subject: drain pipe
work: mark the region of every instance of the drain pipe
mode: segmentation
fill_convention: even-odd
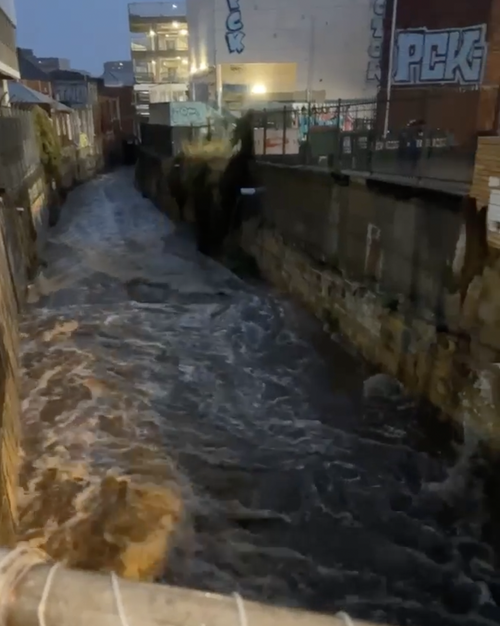
[[[206,626],[329,626],[371,626],[364,622],[354,621],[346,614],[340,613],[336,616],[317,614],[289,608],[277,607],[244,600],[237,594],[226,596],[164,585],[128,581],[109,575],[72,570],[45,562],[37,549],[19,547],[12,552],[0,549],[0,588],[3,593],[0,603],[1,622],[13,626],[42,626],[46,623],[52,626]]]
[[[390,99],[391,95],[394,58],[394,52],[396,28],[398,4],[398,0],[393,0],[391,30],[390,44],[388,69],[386,91],[386,102],[384,126],[384,138],[387,137],[389,126]]]

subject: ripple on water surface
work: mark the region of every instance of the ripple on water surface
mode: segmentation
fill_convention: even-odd
[[[116,570],[130,577],[149,578],[162,575],[170,582],[225,592],[240,590],[245,596],[330,611],[342,609],[372,619],[426,624],[478,623],[495,615],[500,588],[491,549],[481,541],[482,501],[476,484],[471,480],[451,503],[438,490],[427,487],[445,482],[450,463],[423,439],[416,412],[404,397],[362,399],[365,366],[332,342],[326,362],[314,345],[319,336],[313,323],[292,305],[241,281],[213,262],[197,255],[191,242],[131,188],[128,172],[119,172],[85,185],[71,195],[46,250],[48,267],[31,291],[32,304],[22,324],[23,339],[25,459],[22,476],[21,521],[22,535],[76,566]]]

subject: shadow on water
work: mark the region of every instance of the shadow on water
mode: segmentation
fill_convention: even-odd
[[[306,313],[258,283],[247,284],[210,259],[198,255],[188,233],[177,233],[171,223],[133,190],[125,170],[90,183],[71,195],[46,251],[48,267],[32,289],[32,307],[23,322],[24,406],[26,462],[23,473],[23,531],[30,540],[49,547],[56,536],[61,557],[71,541],[82,541],[105,526],[109,537],[96,564],[80,553],[80,565],[107,569],[127,550],[162,549],[169,555],[162,581],[221,592],[240,591],[245,597],[330,612],[346,609],[351,615],[385,623],[435,625],[499,623],[500,583],[494,552],[482,534],[490,518],[484,501],[483,478],[466,469],[453,475],[461,488],[448,488],[457,461],[449,426],[438,421],[428,408],[417,406],[402,393],[367,393],[368,367],[340,342],[332,342]],[[137,497],[136,517],[114,524],[106,499],[118,504]],[[159,545],[157,536],[137,536],[151,521],[162,526],[170,539]],[[158,495],[166,485],[173,496],[167,502]],[[146,521],[137,511],[151,513]],[[69,479],[57,482],[61,472]]]

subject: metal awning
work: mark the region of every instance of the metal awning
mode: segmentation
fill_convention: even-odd
[[[8,81],[9,99],[13,103],[50,106],[51,109],[59,112],[72,113],[72,109],[63,104],[40,92],[36,91],[17,81]]]

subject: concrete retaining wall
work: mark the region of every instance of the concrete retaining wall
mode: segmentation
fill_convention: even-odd
[[[243,235],[243,247],[254,256],[267,279],[298,298],[329,326],[347,336],[365,357],[384,371],[396,376],[415,394],[425,396],[445,413],[486,439],[495,447],[500,447],[500,263],[492,253],[482,259],[475,247],[477,219],[464,220],[465,208],[463,200],[437,195],[417,196],[415,190],[384,187],[368,187],[364,181],[336,181],[325,173],[263,164],[261,171],[265,192],[263,222],[246,224]],[[464,239],[465,220],[468,224]]]
[[[333,331],[344,334],[366,359],[384,371],[397,377],[416,395],[426,397],[446,415],[471,429],[495,447],[500,447],[500,273],[500,263],[486,246],[485,219],[470,200],[446,195],[387,185],[368,185],[365,180],[338,179],[323,171],[261,163],[259,170],[264,188],[263,218],[246,223],[242,235],[242,247],[255,258],[264,276],[272,283],[300,300]],[[156,155],[143,153],[136,170],[136,184],[159,208],[175,219],[178,213],[166,185],[167,164]]]

